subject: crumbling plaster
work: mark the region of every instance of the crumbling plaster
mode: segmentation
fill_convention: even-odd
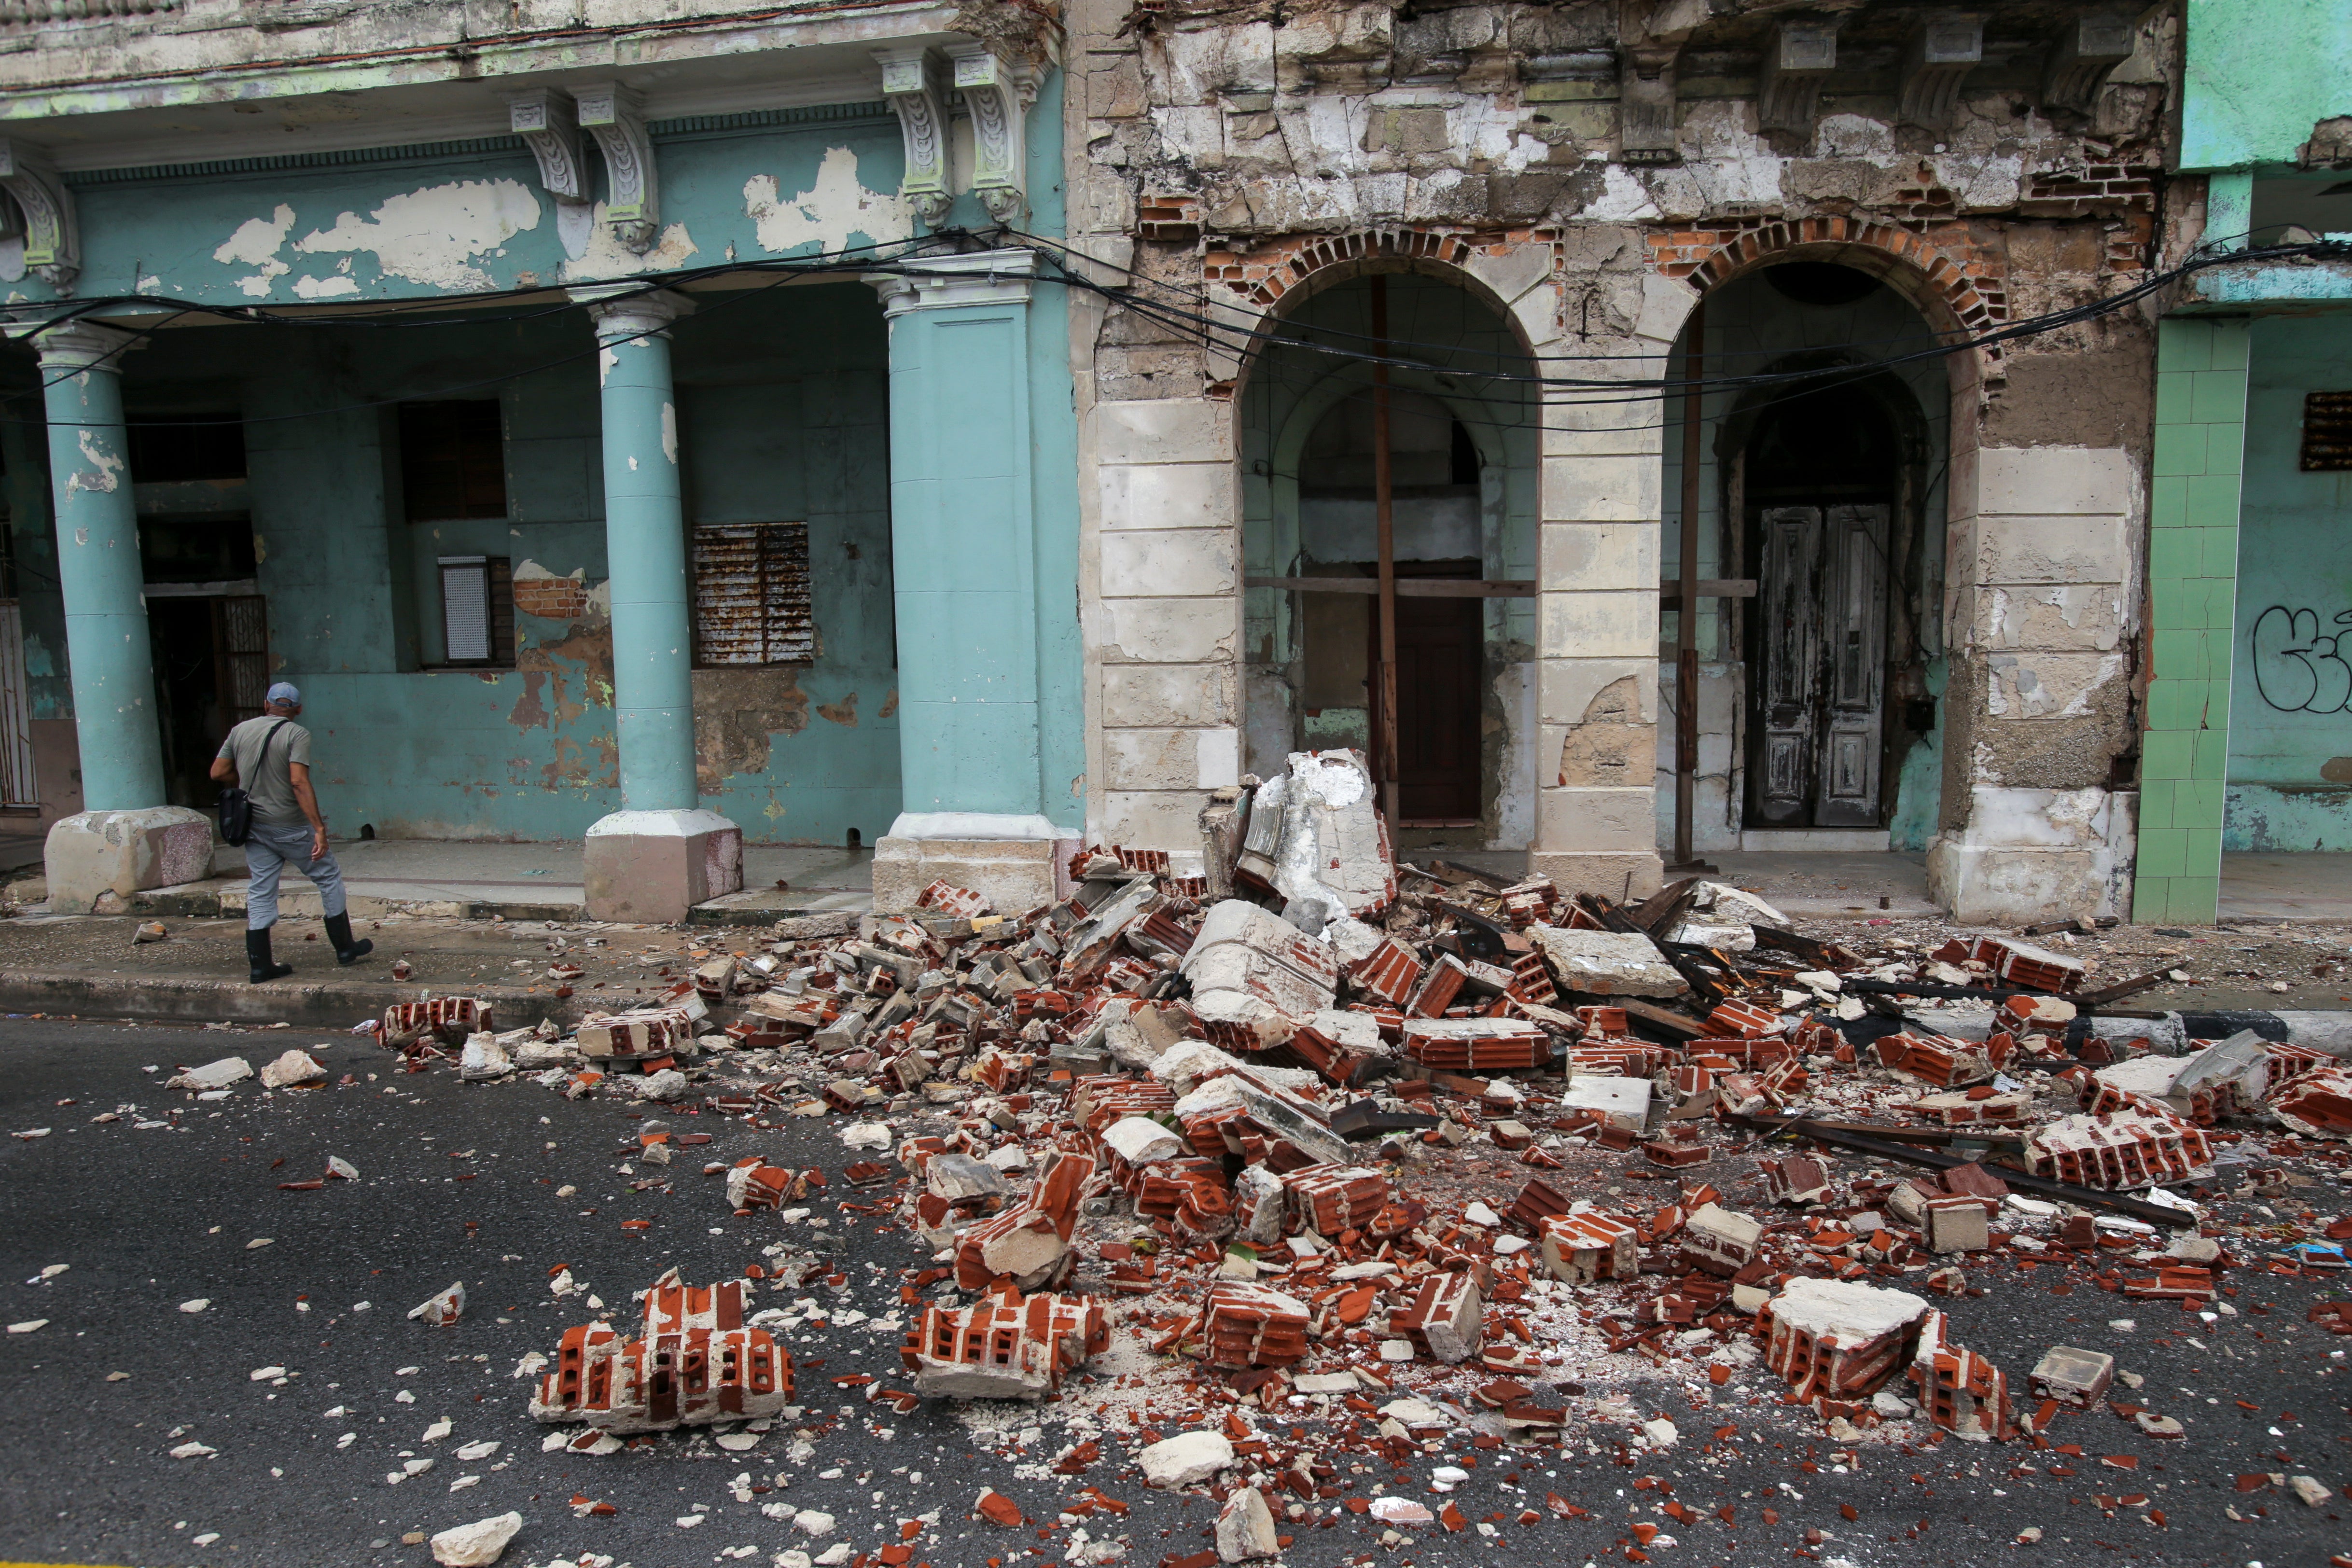
[[[1200,3],[1135,11],[1106,0],[1068,6],[1073,242],[1244,330],[1287,311],[1289,288],[1364,257],[1393,256],[1496,296],[1539,356],[1592,355],[1578,370],[1654,375],[1696,293],[1775,258],[1858,264],[1915,299],[1937,329],[1973,329],[2103,297],[2137,269],[2154,234],[2174,24],[2158,12],[2087,113],[2039,101],[2032,47],[1992,41],[1949,126],[1933,131],[1898,121],[1888,72],[1827,101],[1810,135],[1757,128],[1749,53],[1771,19],[1669,5],[1648,19],[1607,6],[1310,5],[1272,25]],[[2128,317],[1953,361],[1945,621],[1954,664],[1938,718],[1946,741],[1945,831],[1965,848],[2015,845],[2029,860],[2000,873],[2059,902],[2110,904],[2112,849],[2049,880],[2048,832],[1978,805],[1982,789],[2105,790],[2130,741],[2149,392],[2145,327]],[[1632,676],[1636,699],[1607,725],[1655,727],[1660,449],[1653,408],[1552,405],[1544,418],[1537,657],[1538,759],[1576,755],[1589,702],[1615,678]],[[1114,304],[1084,357],[1103,405],[1210,433],[1244,367]],[[1534,863],[1584,886],[1637,892],[1656,875],[1647,777],[1625,794],[1552,782],[1545,762]],[[1620,48],[1664,44],[1685,51],[1675,162],[1641,167],[1620,157]],[[1090,627],[1133,623],[1097,580]],[[1591,549],[1612,527],[1649,535],[1645,552]],[[2066,809],[2111,846],[2116,810]],[[1211,579],[1231,574],[1232,545],[1205,536]],[[1208,440],[1187,461],[1232,467],[1234,448]],[[1189,841],[1181,812],[1165,813],[1171,847]],[[1095,648],[1132,658],[1133,634]],[[1240,722],[1258,729],[1252,683]],[[1870,6],[1843,24],[1864,38]],[[2050,27],[2080,8],[2049,6]]]

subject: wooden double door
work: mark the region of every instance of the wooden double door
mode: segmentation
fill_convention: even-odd
[[[1769,505],[1759,518],[1759,566],[1748,796],[1749,826],[1762,828],[1877,828],[1884,825],[1881,780],[1886,685],[1889,506],[1882,504]]]

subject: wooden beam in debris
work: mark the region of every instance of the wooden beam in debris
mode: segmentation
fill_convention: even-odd
[[[1734,1114],[1726,1119],[1760,1132],[1805,1137],[1849,1151],[1938,1169],[1948,1169],[1972,1162],[1961,1156],[1911,1147],[1879,1135],[1865,1135],[1801,1117],[1772,1118]],[[2103,1190],[2081,1186],[2010,1166],[1986,1165],[2012,1188],[2090,1207],[2103,1208],[2148,1223],[2177,1228],[2196,1227],[2199,1218],[2193,1213]]]

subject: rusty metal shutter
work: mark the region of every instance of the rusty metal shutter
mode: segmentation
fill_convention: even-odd
[[[2301,472],[2352,471],[2352,392],[2315,392],[2306,393],[2300,457]]]
[[[805,522],[698,526],[694,532],[694,622],[697,662],[703,665],[751,665],[809,661],[814,657],[814,627],[810,587],[808,531]]]
[[[263,595],[236,595],[213,599],[217,693],[231,725],[260,715],[269,681],[267,599]]]

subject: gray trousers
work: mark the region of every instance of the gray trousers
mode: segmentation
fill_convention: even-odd
[[[289,862],[318,887],[324,914],[331,917],[345,913],[346,896],[339,866],[331,850],[314,861],[310,857],[312,831],[307,822],[267,823],[253,821],[245,850],[250,875],[247,911],[248,930],[268,929],[278,919],[278,885],[283,869]]]

